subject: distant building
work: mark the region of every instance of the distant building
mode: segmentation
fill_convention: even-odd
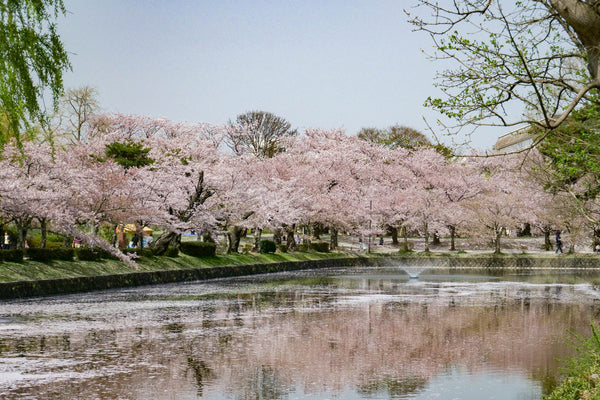
[[[536,134],[530,132],[529,126],[524,127],[506,134],[499,137],[493,148],[494,152],[509,152],[519,150],[527,147],[531,145]]]

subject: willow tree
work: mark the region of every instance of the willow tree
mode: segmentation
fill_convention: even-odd
[[[600,2],[596,0],[523,0],[512,2],[500,0],[469,0],[461,2],[442,2],[419,0],[419,5],[410,20],[418,30],[428,32],[434,41],[435,53],[431,57],[453,61],[455,68],[440,72],[436,82],[443,95],[427,98],[426,105],[457,121],[455,128],[470,126],[517,126],[528,124],[543,128],[539,140],[561,124],[579,104],[599,101],[595,95],[600,87]]]
[[[21,130],[27,126],[30,121],[43,122],[45,118],[42,97],[49,92],[55,104],[63,90],[63,72],[70,68],[67,53],[56,31],[55,19],[67,13],[62,0],[0,0],[0,114],[7,119],[6,128],[0,132],[0,145],[6,142],[9,137],[14,137],[19,141]]]

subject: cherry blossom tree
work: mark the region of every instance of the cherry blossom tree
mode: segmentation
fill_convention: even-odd
[[[481,234],[492,233],[495,253],[501,253],[501,240],[506,231],[529,219],[535,212],[538,206],[536,194],[540,192],[541,187],[533,185],[531,181],[526,179],[526,171],[523,167],[523,159],[518,155],[483,158],[479,157],[474,159],[480,172],[485,177],[481,193],[467,202],[465,208],[469,214],[471,233],[475,235]]]
[[[450,234],[450,251],[456,250],[455,244],[456,230],[464,228],[468,232],[469,218],[469,214],[465,212],[464,204],[477,196],[483,192],[484,184],[484,177],[469,159],[461,158],[447,160],[440,174],[439,187],[444,196],[443,218]]]
[[[0,212],[5,220],[14,223],[17,230],[16,248],[24,248],[26,235],[35,219],[45,222],[48,218],[58,218],[60,213],[59,205],[64,203],[64,195],[53,176],[56,172],[52,158],[51,149],[47,146],[39,146],[25,141],[20,148],[14,141],[4,147],[3,155],[0,161]]]
[[[294,165],[304,188],[305,200],[301,202],[306,221],[312,223],[318,222],[330,228],[332,247],[337,246],[337,235],[340,230],[348,231],[367,236],[380,230],[374,217],[378,214],[373,206],[378,194],[377,185],[378,166],[383,148],[354,137],[346,136],[343,130],[315,130],[306,130],[304,139],[297,142],[287,151],[295,157]]]
[[[405,195],[410,201],[406,202],[409,208],[406,223],[423,234],[425,241],[425,252],[429,252],[429,237],[432,229],[439,232],[447,230],[443,212],[447,204],[447,198],[444,191],[445,182],[444,168],[447,160],[433,149],[423,148],[410,152],[404,163],[413,175],[409,185],[405,191]]]

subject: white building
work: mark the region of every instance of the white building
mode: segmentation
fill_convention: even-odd
[[[527,126],[506,134],[499,137],[493,148],[494,152],[501,152],[505,153],[522,149],[532,145],[535,134],[529,132],[529,126]]]

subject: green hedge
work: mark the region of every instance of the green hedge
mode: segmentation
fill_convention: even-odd
[[[155,249],[147,247],[146,247],[142,249],[138,248],[130,248],[122,249],[121,251],[125,254],[131,254],[136,253],[138,256],[143,257],[153,257],[155,254]]]
[[[101,259],[103,254],[99,251],[96,249],[84,247],[80,247],[82,248],[76,248],[75,250],[75,254],[78,260],[83,261],[96,261]]]
[[[179,254],[179,249],[176,247],[170,246],[169,248],[168,246],[166,253],[165,251],[164,256],[169,257],[177,257]]]
[[[308,243],[299,243],[301,244],[297,244],[295,250],[301,252],[306,252],[309,250],[309,246]]]
[[[28,248],[25,252],[25,256],[32,260],[37,261],[45,262],[53,260],[69,261],[73,261],[74,251],[72,248]]]
[[[0,250],[0,261],[15,262],[22,262],[23,260],[23,250],[19,249],[10,249],[6,250]]]
[[[190,242],[182,242],[181,244],[180,251],[185,254],[196,257],[208,257],[215,256],[216,252],[216,244],[209,242],[201,242],[194,241]]]
[[[275,253],[277,247],[275,242],[271,240],[261,240],[260,243],[260,253]]]
[[[310,245],[310,249],[319,252],[329,252],[329,243],[325,242],[311,242]]]
[[[287,244],[282,244],[278,246],[277,245],[279,252],[284,253],[288,252],[288,248]]]

